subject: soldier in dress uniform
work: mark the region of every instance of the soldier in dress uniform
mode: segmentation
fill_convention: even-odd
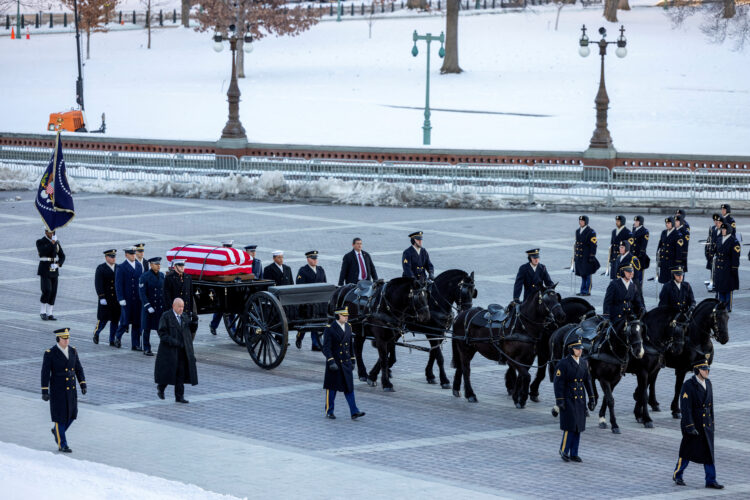
[[[619,255],[619,248],[621,242],[630,240],[633,237],[630,231],[626,226],[626,218],[622,215],[615,216],[615,222],[616,228],[612,230],[608,258],[608,263],[609,267],[607,272],[611,280],[617,278],[617,259]]]
[[[144,355],[153,356],[150,343],[150,333],[151,329],[158,330],[160,317],[166,309],[164,301],[164,293],[165,275],[160,271],[161,261],[161,257],[153,257],[147,260],[151,269],[142,274],[139,280],[139,294],[142,306],[141,315],[142,348]]]
[[[145,258],[145,243],[138,243],[133,246],[136,250],[136,266],[141,268],[141,273],[145,272],[150,268]]]
[[[684,273],[688,273],[688,256],[690,237],[690,228],[685,222],[683,217],[678,215],[679,216],[675,216],[675,228],[679,233],[684,244],[678,247],[678,262],[683,269]]]
[[[717,299],[726,304],[727,310],[731,312],[733,299],[733,291],[739,289],[739,278],[738,271],[740,259],[741,246],[735,237],[731,232],[730,226],[725,221],[721,226],[721,235],[717,242],[716,251],[716,261],[714,275],[714,284],[717,295]]]
[[[51,421],[55,424],[51,431],[59,451],[68,453],[72,452],[67,443],[66,432],[72,423],[77,417],[77,393],[76,378],[84,396],[88,392],[83,369],[76,348],[69,346],[70,328],[55,329],[56,345],[44,352],[41,381],[42,400],[50,402]]]
[[[264,279],[263,267],[260,259],[256,257],[257,245],[245,245],[244,250],[253,258],[252,272],[256,279]]]
[[[312,250],[305,253],[307,264],[301,267],[298,271],[295,284],[320,283],[326,283],[327,281],[325,272],[322,266],[318,265],[318,250]],[[299,307],[307,310],[300,313],[302,317],[312,316],[313,317],[323,317],[327,315],[326,307],[321,308],[319,305],[302,305]],[[319,336],[322,330],[310,330],[312,339],[312,351],[321,351],[318,335]],[[295,345],[299,349],[306,332],[304,331],[298,331],[296,338]]]
[[[330,419],[335,419],[334,408],[335,397],[337,392],[343,392],[348,403],[352,420],[355,420],[365,415],[365,412],[360,411],[356,405],[354,394],[353,373],[356,362],[353,350],[352,332],[351,327],[348,323],[348,307],[343,309],[335,311],[335,321],[326,327],[324,334],[323,352],[326,358],[326,364],[324,380],[324,387],[326,391],[325,416]]]
[[[677,217],[681,217],[685,232],[690,235],[690,225],[687,221],[686,218],[686,214],[685,210],[681,209],[676,209],[675,220]]]
[[[689,283],[685,281],[683,271],[681,267],[677,267],[671,270],[674,279],[663,286],[659,296],[658,307],[669,307],[684,313],[688,313],[695,307],[696,303],[692,289]]]
[[[540,249],[536,248],[526,251],[528,262],[520,266],[518,270],[514,286],[513,297],[515,302],[520,302],[521,292],[523,289],[523,302],[527,297],[532,295],[542,288],[543,286],[550,287],[554,285],[546,268],[540,261]]]
[[[172,268],[166,275],[164,281],[164,301],[165,307],[173,303],[175,298],[181,298],[185,304],[184,309],[185,315],[191,317],[190,326],[191,333],[194,339],[198,326],[198,315],[194,310],[192,277],[184,272],[186,260],[180,259],[174,259],[172,262]]]
[[[98,344],[100,332],[103,330],[108,322],[110,323],[110,332],[109,339],[110,345],[114,345],[115,337],[121,312],[115,288],[116,253],[116,249],[104,250],[105,262],[97,267],[95,274],[95,287],[99,302],[97,312],[97,322],[93,337],[94,344]]]
[[[706,267],[710,272],[710,276],[709,280],[705,282],[709,292],[714,292],[714,256],[715,258],[717,244],[721,237],[721,226],[723,222],[722,216],[715,212],[712,217],[713,219],[713,225],[709,227],[707,239],[706,240],[704,253],[707,262]]]
[[[657,250],[658,272],[658,282],[664,284],[671,280],[671,269],[681,264],[679,260],[680,256],[680,249],[685,243],[680,234],[674,227],[674,219],[672,216],[665,218],[665,230],[662,231]]]
[[[616,275],[617,279],[621,277],[621,268],[628,265],[634,268],[634,280],[640,287],[640,283],[635,280],[635,272],[641,271],[641,264],[639,259],[631,253],[631,245],[629,241],[623,241],[619,243],[618,251],[618,255],[615,262]]]
[[[423,231],[418,231],[410,234],[409,236],[411,244],[402,254],[403,277],[409,277],[420,280],[427,278],[434,279],[434,268],[429,256],[427,250],[423,248]]]
[[[139,346],[141,322],[141,303],[139,293],[140,266],[136,261],[136,251],[135,247],[123,249],[127,259],[115,268],[115,287],[118,301],[121,308],[120,322],[116,334],[113,346],[120,349],[122,336],[131,325],[131,349],[140,350]]]
[[[731,208],[729,204],[721,204],[721,214],[724,222],[728,225],[730,233],[734,236],[736,236],[736,223],[731,213]]]
[[[569,354],[557,364],[553,381],[556,403],[552,413],[556,417],[559,413],[560,427],[563,433],[559,454],[564,462],[583,462],[578,453],[580,434],[585,430],[586,418],[586,405],[583,400],[588,395],[588,409],[593,411],[596,405],[592,383],[588,368],[587,360],[581,358],[582,350],[582,343],[580,338],[575,338],[566,346]]]
[[[576,275],[581,277],[581,285],[580,292],[576,295],[583,296],[591,296],[592,281],[591,277],[601,266],[596,258],[597,242],[596,232],[588,225],[589,221],[589,217],[582,214],[579,218],[579,227],[575,234],[573,265]]]
[[[650,260],[647,254],[647,248],[650,236],[649,231],[644,225],[645,221],[643,216],[639,215],[634,217],[633,228],[631,232],[633,241],[631,243],[630,252],[638,259],[641,264],[641,269],[634,272],[634,279],[642,289],[643,279],[643,275],[645,271],[649,266]]]
[[[39,262],[37,271],[37,275],[40,276],[41,294],[40,300],[41,304],[40,313],[41,320],[56,320],[52,313],[54,308],[58,285],[59,269],[64,263],[65,259],[65,255],[54,231],[45,230],[45,236],[36,241],[36,245],[39,257]]]
[[[678,460],[672,478],[677,485],[684,486],[683,472],[690,462],[700,463],[704,465],[705,479],[705,488],[721,489],[725,487],[717,482],[714,455],[714,417],[712,384],[709,378],[710,367],[707,360],[700,360],[693,366],[694,376],[684,382],[679,397],[680,401],[682,440],[680,446]]]
[[[213,313],[213,315],[209,325],[210,329],[210,333],[213,335],[217,335],[217,329],[223,317],[223,313],[219,312]],[[234,240],[226,240],[221,242],[222,248],[232,248]],[[185,310],[192,314],[192,310],[190,306],[191,302],[185,302]]]
[[[621,276],[619,279],[611,281],[606,291],[603,303],[603,317],[609,320],[616,329],[619,328],[619,324],[627,319],[627,315],[634,314],[640,317],[645,311],[645,306],[642,295],[638,289],[637,285],[632,282],[634,270],[632,266],[627,265],[620,268]]]
[[[292,277],[291,268],[283,263],[284,261],[284,252],[280,250],[272,251],[273,262],[264,268],[263,272],[266,279],[273,280],[277,286],[286,285],[293,285],[294,283]]]

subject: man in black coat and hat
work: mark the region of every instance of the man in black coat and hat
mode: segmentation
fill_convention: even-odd
[[[189,403],[184,397],[184,384],[198,385],[196,362],[193,349],[192,336],[189,329],[190,317],[183,313],[184,303],[182,299],[175,298],[171,309],[164,312],[160,317],[158,331],[160,342],[155,363],[155,382],[157,386],[157,394],[160,399],[165,399],[164,391],[167,385],[175,385],[175,400],[179,403]]]
[[[694,375],[684,383],[679,396],[680,400],[682,440],[680,445],[678,462],[673,473],[673,480],[677,485],[684,486],[683,473],[690,461],[703,464],[705,473],[705,488],[721,489],[725,487],[717,482],[714,460],[714,424],[712,383],[708,378],[710,367],[707,360],[700,360],[693,367]]]
[[[97,311],[97,322],[93,338],[94,344],[98,344],[100,334],[108,322],[110,323],[110,332],[109,339],[110,345],[114,345],[117,328],[119,323],[120,313],[120,306],[118,302],[115,286],[116,254],[116,249],[109,249],[104,251],[105,261],[96,268],[95,275],[95,287],[99,301]]]
[[[344,392],[350,411],[352,420],[356,420],[366,414],[357,408],[354,395],[353,376],[352,372],[356,363],[353,352],[352,331],[351,327],[348,323],[348,307],[343,309],[335,311],[335,321],[324,329],[324,340],[322,349],[326,359],[326,366],[324,380],[324,387],[326,391],[325,416],[330,419],[335,419],[334,410],[334,402],[337,391]]]
[[[521,302],[521,293],[523,290],[523,300],[545,287],[552,287],[554,284],[545,266],[540,263],[540,249],[537,248],[526,251],[528,262],[519,267],[514,285],[513,300],[516,302]]]
[[[600,262],[596,259],[597,243],[597,238],[596,233],[589,225],[589,217],[582,214],[579,218],[579,227],[575,234],[575,239],[572,271],[575,271],[576,275],[581,277],[581,285],[580,292],[576,295],[583,296],[591,296],[592,281],[591,277],[600,267]]]
[[[291,268],[284,263],[284,252],[280,250],[272,251],[273,262],[264,268],[263,274],[266,280],[267,279],[273,280],[277,286],[288,285],[293,285],[294,281],[292,275]]]
[[[56,318],[52,315],[57,294],[59,271],[65,261],[65,255],[54,231],[45,230],[45,236],[36,241],[36,245],[39,257],[39,261],[37,273],[40,277],[41,295],[40,299],[41,305],[40,314],[41,320],[56,320]]]

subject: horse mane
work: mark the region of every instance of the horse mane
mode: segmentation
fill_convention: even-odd
[[[700,303],[698,303],[695,309],[694,316],[699,312],[697,311],[703,312],[703,308],[707,306],[708,306],[712,309],[720,302],[718,299],[714,298],[705,298],[707,299],[703,299]]]
[[[679,314],[679,310],[666,306],[659,306],[649,311],[644,315],[643,320],[647,327],[646,332],[649,341],[653,342],[660,339],[656,335],[664,332],[667,325]]]
[[[387,282],[387,286],[391,287],[396,286],[396,287],[403,286],[407,286],[411,287],[415,282],[414,278],[408,277],[396,277]]]
[[[444,271],[439,274],[435,277],[435,282],[441,282],[444,280],[449,280],[454,277],[465,277],[470,274],[460,269],[450,269],[445,271]]]
[[[595,306],[594,306],[586,300],[579,297],[566,297],[561,300],[561,305],[570,304],[578,304],[582,306],[587,308],[587,310],[595,310]]]

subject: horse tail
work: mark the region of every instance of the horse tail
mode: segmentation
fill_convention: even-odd
[[[451,367],[455,369],[460,361],[460,355],[459,350],[458,341],[456,337],[456,331],[458,327],[461,335],[465,335],[465,331],[464,324],[462,323],[468,311],[461,311],[456,317],[454,321],[453,328],[453,334],[451,339],[452,351]]]
[[[456,367],[457,369],[457,359],[459,356],[457,341],[456,339],[452,339],[451,343],[452,345],[452,352],[451,367],[455,369]]]

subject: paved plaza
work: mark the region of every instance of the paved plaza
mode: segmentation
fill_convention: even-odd
[[[2,199],[22,199],[0,202],[0,340],[0,402],[4,415],[0,440],[40,450],[55,450],[49,434],[49,409],[39,396],[42,353],[54,344],[53,329],[68,326],[84,367],[89,393],[79,397],[80,418],[67,433],[74,460],[84,459],[193,484],[215,492],[250,498],[402,498],[539,498],[696,498],[714,495],[750,499],[750,434],[747,422],[750,409],[750,307],[750,265],[743,250],[740,272],[741,289],[735,296],[728,345],[717,347],[713,372],[718,480],[728,487],[723,491],[704,490],[702,466],[691,465],[684,474],[688,487],[675,487],[671,479],[681,435],[678,422],[669,412],[674,376],[672,371],[661,371],[656,394],[664,411],[653,414],[655,429],[636,424],[632,414],[634,377],[628,374],[614,392],[621,436],[597,427],[593,414],[581,441],[582,464],[563,463],[557,453],[561,436],[557,421],[549,413],[555,397],[547,378],[541,388],[541,401],[518,411],[506,395],[502,378],[506,368],[478,357],[472,363],[472,381],[480,403],[472,404],[424,381],[425,352],[400,348],[393,372],[394,394],[357,382],[357,404],[367,415],[359,421],[349,420],[340,397],[338,421],[324,419],[323,356],[310,350],[309,335],[299,351],[292,343],[281,366],[268,372],[255,366],[244,348],[233,343],[222,326],[217,337],[209,334],[209,316],[202,316],[195,343],[200,385],[185,388],[190,405],[175,405],[168,388],[166,401],[158,400],[153,379],[153,359],[131,351],[129,335],[123,336],[123,349],[111,348],[106,341],[95,346],[91,338],[96,320],[95,268],[107,248],[118,248],[118,262],[123,259],[122,248],[145,241],[146,257],[163,256],[168,249],[186,243],[214,244],[232,238],[239,245],[258,244],[258,255],[266,266],[272,250],[283,249],[294,274],[305,261],[304,251],[318,250],[330,283],[337,281],[342,255],[350,250],[353,236],[361,237],[383,279],[401,275],[400,256],[412,231],[421,230],[437,273],[454,267],[477,273],[478,305],[510,302],[517,267],[526,261],[525,250],[536,247],[563,296],[573,295],[581,282],[568,273],[578,213],[362,207],[138,197],[86,194],[75,198],[77,218],[57,234],[68,259],[62,268],[54,324],[39,319],[39,288],[35,240],[42,236],[42,222],[33,207],[33,192],[5,192]],[[709,296],[702,283],[707,276],[701,243],[711,222],[709,215],[687,215],[693,231],[687,280],[692,283],[698,301]],[[599,238],[598,260],[605,261],[615,213],[589,214]],[[648,252],[653,259],[665,214],[644,214],[652,235]],[[596,274],[591,300],[599,312],[608,278]],[[656,290],[653,280],[643,288],[647,306],[654,307]],[[750,217],[737,216],[738,230],[750,234]],[[452,379],[450,343],[444,344],[448,375]],[[366,344],[365,361],[371,368],[377,354]],[[630,224],[635,213],[624,212]]]

